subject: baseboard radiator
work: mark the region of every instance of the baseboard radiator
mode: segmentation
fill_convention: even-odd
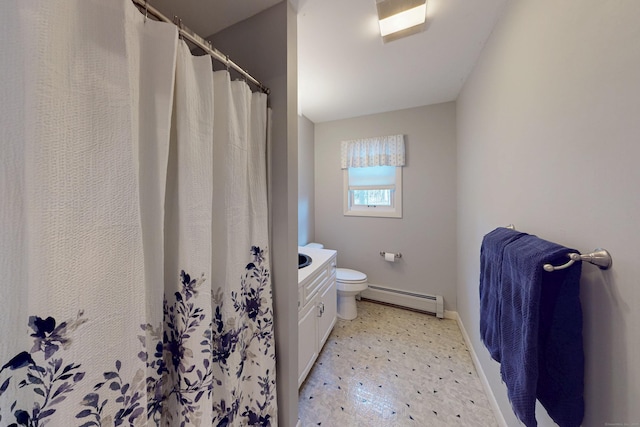
[[[444,310],[443,297],[438,295],[430,295],[417,293],[369,284],[367,290],[361,292],[361,297],[366,299],[413,309],[430,313],[435,315],[439,318],[444,318]]]

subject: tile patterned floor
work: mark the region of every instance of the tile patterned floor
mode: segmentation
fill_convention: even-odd
[[[303,427],[316,426],[370,426],[375,427],[398,426],[460,426],[489,427],[498,425],[495,419],[457,324],[454,320],[440,320],[433,316],[366,301],[358,301],[358,318],[352,321],[338,320],[316,363],[299,392],[299,418]]]

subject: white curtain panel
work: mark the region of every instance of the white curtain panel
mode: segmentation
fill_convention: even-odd
[[[165,236],[165,257],[164,322],[161,326],[162,334],[158,334],[155,344],[164,350],[149,356],[150,365],[163,374],[154,376],[153,419],[160,425],[212,425],[212,376],[210,327],[212,318],[211,293],[211,257],[213,137],[213,81],[210,56],[193,57],[186,44],[181,42],[178,49],[174,119],[167,185]]]
[[[152,271],[162,248],[152,236],[161,233],[163,204],[162,159],[167,149],[175,64],[176,28],[144,20],[130,2],[88,0],[20,1],[3,8],[3,15],[16,22],[3,29],[2,45],[9,39],[20,48],[11,61],[3,60],[2,87],[21,92],[15,104],[11,98],[1,103],[13,121],[1,123],[9,137],[2,139],[2,170],[12,172],[2,178],[2,228],[15,230],[1,246],[2,285],[1,314],[2,332],[0,387],[0,425],[80,425],[95,421],[107,426],[129,418],[139,425],[146,425],[146,362],[139,357],[141,328],[152,316],[162,319],[162,292],[154,282],[163,276]],[[142,74],[156,80],[157,88],[140,82]],[[152,109],[159,118],[140,123]],[[11,72],[11,64],[17,64],[17,71]]]
[[[226,72],[212,74],[210,57],[195,58],[178,39],[175,26],[145,19],[129,0],[7,0],[0,21],[2,58],[0,88],[4,101],[0,106],[1,133],[0,206],[0,321],[3,326],[0,345],[0,425],[108,426],[115,425],[276,425],[275,352],[267,235],[265,167],[266,96],[253,94],[243,82],[231,82]]]
[[[252,93],[244,81],[231,81],[228,71],[214,72],[213,219],[213,259],[212,298],[214,308],[214,358],[217,363],[214,377],[223,384],[214,390],[215,425],[235,422],[239,425],[276,424],[275,354],[270,269],[269,262],[265,164],[255,165],[259,161],[264,161],[266,150],[266,96]]]

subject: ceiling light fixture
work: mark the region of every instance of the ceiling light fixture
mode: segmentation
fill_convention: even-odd
[[[380,30],[384,43],[424,31],[426,19],[426,0],[376,0]]]

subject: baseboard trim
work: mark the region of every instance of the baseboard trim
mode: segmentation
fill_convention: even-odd
[[[456,320],[457,322],[458,318],[459,320],[458,313],[454,311],[445,310],[444,313],[444,317],[445,319]]]
[[[484,389],[497,421],[500,427],[508,427],[508,426],[500,409],[480,363],[476,353],[464,326],[457,312],[449,311],[445,311],[445,318],[456,320],[466,345],[468,349],[477,373]]]

